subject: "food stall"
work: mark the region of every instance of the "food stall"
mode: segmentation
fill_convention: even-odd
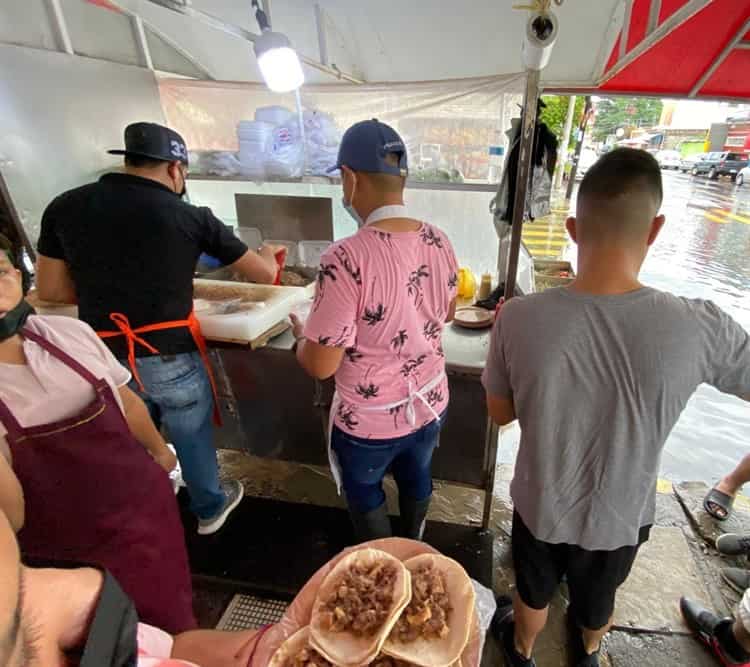
[[[490,0],[473,3],[469,12],[455,2],[448,8],[423,0],[413,3],[332,2],[312,7],[290,0],[270,2],[274,28],[287,32],[299,53],[308,81],[298,92],[270,93],[256,70],[250,49],[259,37],[247,2],[102,0],[34,1],[0,9],[0,74],[5,90],[0,106],[5,131],[0,137],[0,166],[15,224],[37,239],[42,210],[54,196],[115,166],[105,149],[120,145],[123,126],[138,119],[171,124],[186,137],[196,168],[187,185],[192,202],[210,207],[240,233],[255,228],[262,239],[295,243],[333,241],[354,231],[341,209],[339,183],[320,172],[327,153],[336,152],[329,117],[338,131],[357,120],[376,115],[402,129],[410,143],[413,176],[406,194],[414,213],[444,228],[456,247],[460,263],[478,273],[493,272],[498,260],[498,243],[488,206],[498,184],[490,181],[490,156],[500,155],[517,102],[524,101],[518,183],[528,182],[535,105],[540,90],[741,99],[750,97],[747,76],[750,3],[745,0],[604,0],[594,3],[535,0],[519,11]],[[196,299],[225,302],[226,312],[205,312],[224,418],[216,446],[307,465],[325,464],[323,437],[331,387],[310,380],[297,366],[285,317],[309,295],[309,283],[251,295],[226,276],[198,278]],[[439,545],[465,563],[473,576],[487,583],[493,542],[483,529],[488,525],[497,458],[498,433],[487,421],[479,377],[487,355],[488,334],[447,327],[443,341],[452,393],[451,411],[435,461],[435,477],[484,492],[483,525],[460,533],[448,532]],[[190,538],[192,564],[196,573],[288,596],[303,581],[301,572],[327,560],[342,543],[330,538],[323,527],[343,521],[328,508],[270,506],[259,502],[264,511],[245,513],[255,535],[269,536],[278,549],[249,545],[244,527],[200,543]],[[515,206],[508,276],[496,276],[511,297],[524,255],[520,241],[523,206]],[[212,332],[207,320],[244,316],[243,308],[266,322],[243,337],[220,326]],[[290,206],[299,227],[295,234],[275,228]],[[274,132],[275,159],[262,163],[252,145],[267,147]],[[674,77],[654,80],[653,71],[665,71],[668,63],[678,63]],[[259,196],[273,212],[266,223],[259,219]],[[535,31],[532,21],[553,15],[557,18]],[[516,201],[524,202],[524,188],[517,188]]]

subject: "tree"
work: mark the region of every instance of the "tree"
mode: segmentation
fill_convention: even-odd
[[[542,98],[547,107],[541,111],[540,120],[546,124],[552,133],[556,135],[559,141],[564,141],[562,136],[569,104],[569,96],[550,95],[546,95]],[[573,128],[578,127],[584,107],[584,96],[577,96],[573,121]]]
[[[660,118],[663,106],[661,99],[648,98],[616,97],[614,98],[599,98],[596,104],[596,114],[593,129],[593,138],[598,141],[603,141],[608,136],[616,133],[618,128],[631,127],[650,127],[656,125]]]

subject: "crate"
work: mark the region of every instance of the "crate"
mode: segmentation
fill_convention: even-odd
[[[552,288],[564,286],[569,284],[575,280],[576,275],[570,262],[559,260],[543,260],[535,259],[534,263],[536,290],[541,291]],[[567,276],[559,275],[566,272]]]

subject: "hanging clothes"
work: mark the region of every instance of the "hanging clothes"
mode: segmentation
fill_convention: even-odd
[[[534,143],[524,219],[533,220],[548,213],[551,195],[552,179],[556,165],[557,157],[558,140],[545,124],[537,120],[534,132]],[[508,225],[512,223],[517,183],[517,175],[520,151],[521,119],[513,119],[511,129],[508,133],[511,147],[497,194],[491,204],[491,210],[494,214],[498,236],[503,237],[502,222]]]

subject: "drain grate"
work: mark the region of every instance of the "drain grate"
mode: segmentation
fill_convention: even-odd
[[[216,627],[217,630],[230,631],[237,631],[251,629],[257,629],[267,625],[275,623],[281,619],[288,606],[288,602],[276,599],[262,598],[250,595],[236,594],[227,607]]]

